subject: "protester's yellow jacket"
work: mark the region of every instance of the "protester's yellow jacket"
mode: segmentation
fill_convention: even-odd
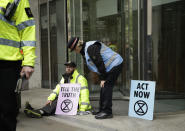
[[[36,58],[35,53],[36,40],[35,39],[35,22],[33,18],[33,16],[30,9],[29,1],[27,0],[0,0],[0,60],[14,61],[21,60],[22,60],[22,65],[25,66],[34,66],[35,58]],[[9,20],[5,15],[9,6],[9,5],[14,4],[14,9],[16,10],[12,13],[11,14],[12,16]]]
[[[70,83],[77,83],[81,84],[81,87],[79,99],[79,111],[86,111],[91,109],[91,107],[89,99],[89,93],[87,80],[81,75],[79,74],[77,70],[76,69],[72,75],[72,80],[71,78]],[[61,89],[60,84],[63,84],[64,83],[64,79],[63,76],[59,84],[57,84],[55,89],[53,91],[48,98],[48,100],[52,101],[56,99],[58,97],[60,90]]]

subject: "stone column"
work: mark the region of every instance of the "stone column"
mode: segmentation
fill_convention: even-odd
[[[41,70],[40,66],[41,68],[40,61],[40,42],[39,27],[39,2],[38,0],[30,0],[30,4],[32,12],[34,16],[36,23],[36,41],[37,39],[36,46],[36,56],[37,56],[35,64],[35,71],[29,81],[29,88],[41,88]]]

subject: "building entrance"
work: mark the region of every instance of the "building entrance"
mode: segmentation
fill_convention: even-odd
[[[117,52],[123,56],[124,58],[124,44],[125,46],[124,39],[124,15],[123,11],[124,5],[123,7],[124,1],[122,0],[94,0],[96,1],[88,0],[70,0],[68,2],[69,32],[69,36],[77,36],[84,40],[85,41],[98,40],[102,42],[113,50]],[[94,97],[99,97],[100,85],[99,87],[100,82],[98,77],[97,74],[96,74],[92,72],[87,69],[86,65],[82,66],[84,67],[80,66],[80,67],[82,71],[88,80],[89,87],[91,96]],[[125,87],[126,84],[124,76],[124,71],[123,71],[120,76],[118,80],[114,89],[114,93],[116,93],[115,97],[122,97],[123,95],[123,91]],[[71,59],[77,61],[78,65],[83,64],[81,57],[76,54],[70,53],[72,54],[69,54]],[[98,96],[95,95],[98,94]]]
[[[165,95],[169,97],[177,97],[177,98],[185,96],[185,83],[184,85],[185,77],[185,59],[184,61],[185,54],[184,49],[185,51],[185,44],[184,46],[185,39],[183,34],[185,34],[185,15],[184,17],[185,11],[185,1],[181,0],[176,0],[165,2],[159,2],[155,0],[153,0],[153,8],[152,12],[153,16],[153,36],[152,34],[153,42],[153,55],[154,53],[153,62],[153,79],[157,81],[157,90],[159,97],[161,97]]]

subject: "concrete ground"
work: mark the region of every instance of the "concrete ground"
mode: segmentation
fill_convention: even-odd
[[[18,118],[18,120],[17,131],[86,131],[81,128],[75,127],[77,126],[67,125],[69,124],[59,122],[55,120],[45,118],[41,119],[31,119],[25,116],[26,115],[22,112],[21,112]]]
[[[113,101],[113,107],[114,119],[96,120],[93,115],[77,116],[54,116],[44,117],[40,119],[28,118],[25,116],[22,110],[26,101],[29,101],[34,108],[39,108],[43,106],[46,102],[47,98],[51,91],[50,89],[43,89],[33,89],[27,90],[22,92],[22,106],[18,120],[17,131],[81,131],[85,130],[92,131],[145,131],[185,131],[185,99],[169,100],[156,100],[155,103],[154,120],[152,121],[128,117],[128,106],[129,101],[119,100]],[[91,101],[92,106],[96,109],[98,106],[98,101]]]

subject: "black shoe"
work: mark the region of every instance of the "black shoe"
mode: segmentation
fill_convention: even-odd
[[[41,118],[42,116],[40,111],[39,110],[35,110],[27,109],[25,107],[24,112],[25,113],[27,117],[36,118]]]
[[[96,115],[102,111],[96,111],[92,110],[91,113],[92,111],[92,115]]]
[[[25,103],[25,109],[35,110],[34,109],[31,105],[30,105],[28,101]]]
[[[101,112],[96,115],[95,116],[96,119],[104,119],[113,118],[113,116],[114,115],[103,112]]]

